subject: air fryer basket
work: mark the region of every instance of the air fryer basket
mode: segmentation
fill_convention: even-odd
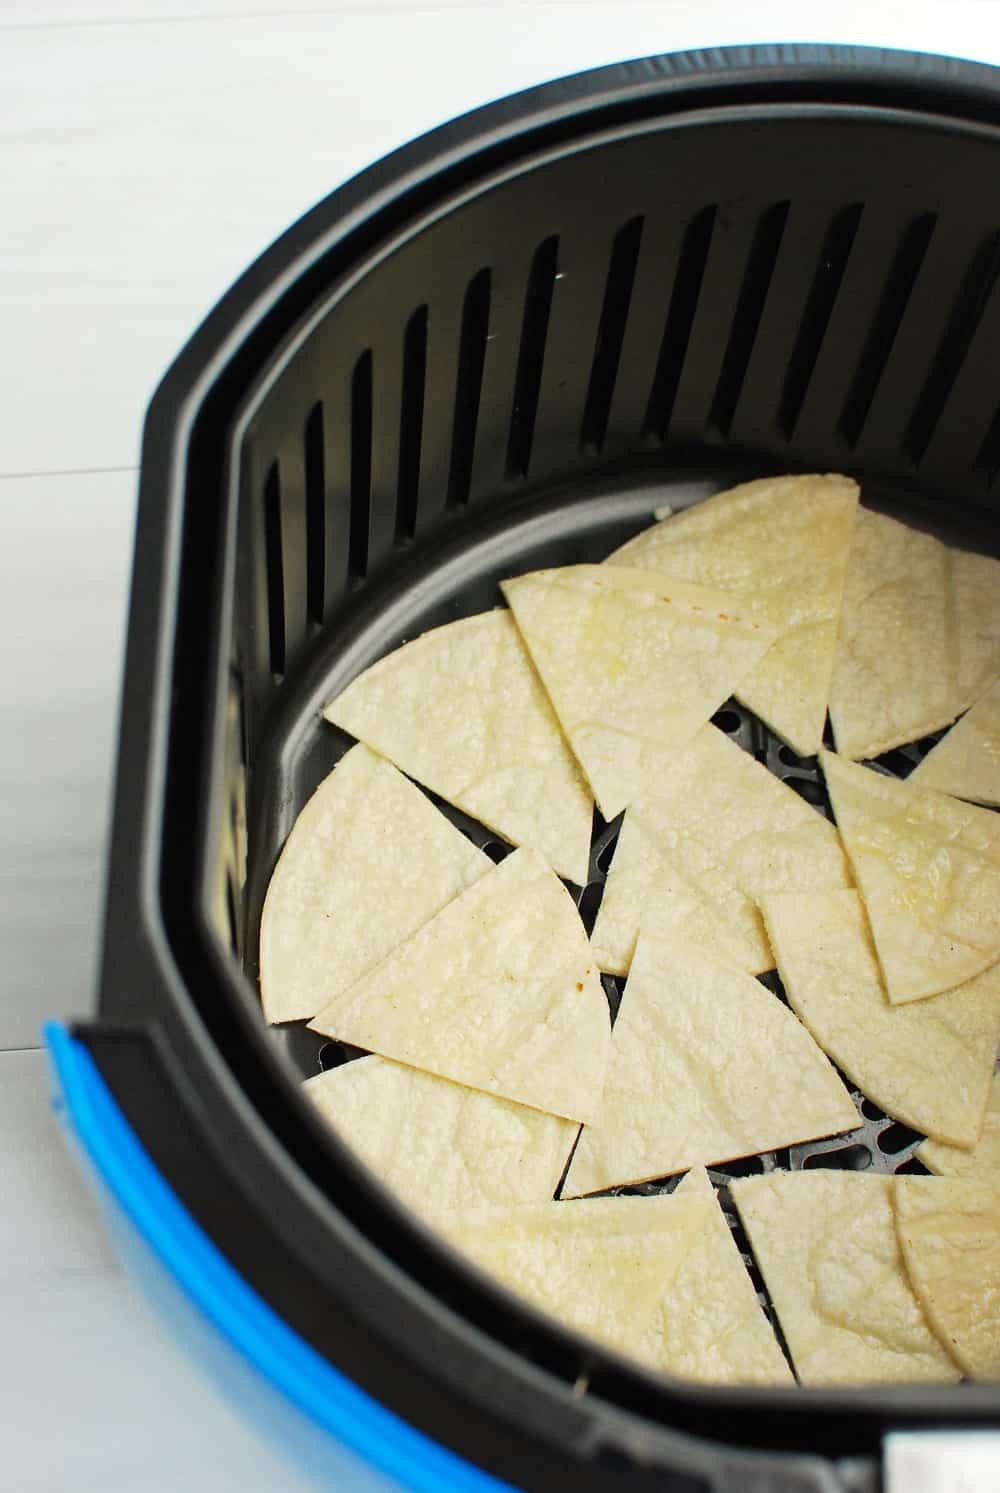
[[[448,126],[368,171],[298,222],[231,290],[166,376],[147,418],[99,1022],[78,1029],[140,1138],[184,1203],[247,1279],[305,1339],[393,1410],[521,1488],[653,1486],[666,1490],[868,1487],[884,1433],[905,1427],[996,1424],[1000,1400],[992,1387],[811,1392],[704,1389],[652,1377],[549,1323],[464,1266],[396,1205],[321,1127],[295,1090],[294,1079],[351,1055],[298,1027],[266,1033],[254,984],[259,913],[269,874],[298,808],[349,743],[319,719],[320,706],[371,660],[430,626],[497,604],[497,579],[535,566],[601,558],[666,504],[681,505],[742,477],[781,470],[846,470],[861,479],[866,499],[976,549],[997,550],[995,477],[1000,466],[1000,90],[1000,74],[968,64],[851,49],[765,48],[644,60],[534,90]],[[913,1136],[865,1104],[860,1135],[779,1154],[778,1164],[909,1167]],[[824,803],[814,761],[801,761],[731,705],[716,719],[813,803]],[[617,826],[598,823],[582,913],[592,918]],[[495,837],[447,810],[498,857]],[[905,772],[919,745],[885,763]]]

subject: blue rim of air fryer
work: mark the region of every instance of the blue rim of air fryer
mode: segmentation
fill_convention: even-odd
[[[180,1203],[136,1137],[86,1049],[60,1023],[46,1023],[44,1034],[62,1102],[73,1131],[104,1186],[147,1244],[207,1319],[264,1377],[324,1429],[382,1471],[418,1493],[513,1493],[512,1486],[469,1464],[386,1410],[304,1342],[243,1279]]]

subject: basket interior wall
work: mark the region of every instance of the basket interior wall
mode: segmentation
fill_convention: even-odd
[[[341,634],[375,593],[404,592],[431,549],[469,536],[470,564],[409,609],[405,634],[495,602],[493,564],[472,559],[477,535],[532,498],[551,514],[541,542],[518,556],[524,565],[600,557],[619,536],[638,528],[656,501],[651,485],[685,471],[681,502],[746,472],[791,468],[849,470],[875,495],[978,547],[991,548],[1000,452],[1000,391],[995,374],[1000,332],[1000,224],[995,141],[986,130],[865,111],[779,107],[690,116],[545,157],[447,205],[349,283],[338,285],[250,398],[234,463],[239,518],[226,728],[226,810],[211,830],[218,925],[253,974],[260,897],[281,841],[305,797],[345,744],[303,721],[298,680],[335,658]],[[590,526],[570,522],[590,489],[601,511]],[[372,629],[371,657],[399,640]]]

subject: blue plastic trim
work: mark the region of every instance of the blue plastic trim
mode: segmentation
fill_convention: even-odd
[[[265,1378],[323,1428],[377,1469],[418,1493],[516,1493],[511,1487],[455,1455],[380,1405],[309,1346],[239,1275],[176,1197],[136,1137],[86,1048],[60,1024],[48,1023],[44,1034],[69,1121],[97,1173],[150,1248],[205,1316]]]

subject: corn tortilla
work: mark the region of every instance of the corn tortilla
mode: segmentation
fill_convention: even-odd
[[[895,1004],[925,998],[954,988],[1000,960],[1000,818],[991,812],[907,782],[898,781],[825,751],[820,757],[837,823],[866,910],[890,1001]]]
[[[462,835],[418,788],[368,748],[360,744],[348,751],[311,797],[296,820],[273,873],[264,904],[260,934],[260,984],[265,1017],[271,1023],[314,1017],[335,995],[352,985],[459,893],[492,868],[490,859]]]
[[[635,565],[728,591],[778,630],[777,640],[737,689],[738,698],[801,756],[812,756],[819,750],[826,713],[850,543],[858,501],[858,484],[838,474],[763,478],[718,494],[643,532],[609,557],[614,565]]]
[[[326,719],[369,745],[409,775],[512,843],[536,848],[557,872],[580,884],[586,883],[592,822],[592,801],[509,612],[495,610],[439,627],[402,646],[360,674],[324,711]]]
[[[830,1064],[799,1020],[761,984],[735,968],[716,961],[683,939],[640,936],[615,1025],[603,1101],[595,1119],[582,1130],[561,1194],[571,1198],[619,1185],[647,1181],[695,1166],[714,1164],[858,1127],[859,1119],[850,1096]]]
[[[580,917],[570,895],[536,852],[521,848],[448,905],[357,984],[334,999],[311,1024],[314,1030],[454,1081],[570,1119],[588,1120],[599,1107],[610,1043],[609,1010]]]
[[[778,1316],[799,1380],[805,1385],[848,1385],[901,1382],[955,1382],[960,1373],[929,1327],[908,1279],[897,1241],[891,1199],[892,1178],[878,1174],[815,1170],[743,1178],[730,1183],[730,1190]]]
[[[602,815],[609,821],[630,804],[732,693],[737,683],[756,665],[774,639],[774,630],[742,612],[735,599],[713,590],[665,579],[658,573],[605,565],[579,565],[532,573],[504,582],[502,588],[569,742],[589,782]]]

